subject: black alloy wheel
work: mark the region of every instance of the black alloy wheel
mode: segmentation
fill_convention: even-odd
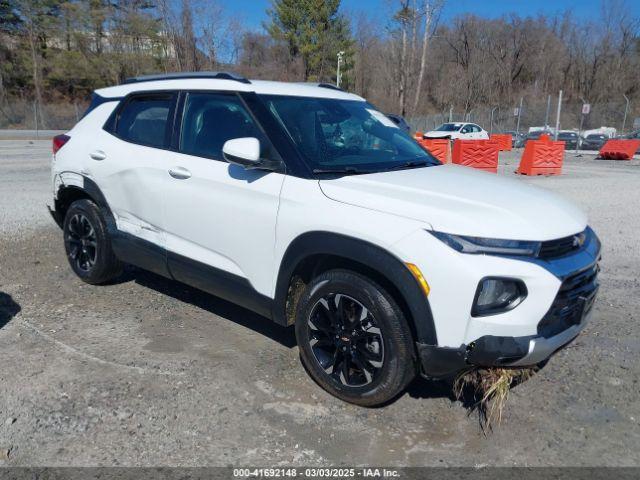
[[[316,360],[324,371],[345,386],[358,387],[369,384],[377,378],[384,363],[384,342],[381,331],[370,311],[361,303],[348,295],[337,293],[332,293],[324,296],[317,301],[308,319],[309,337],[309,344]]]
[[[301,360],[313,380],[329,393],[347,402],[369,407],[382,405],[392,400],[400,394],[417,373],[416,354],[412,334],[404,314],[393,296],[372,279],[360,273],[342,269],[334,269],[320,274],[311,280],[298,300],[296,308],[295,332]]]
[[[88,199],[81,199],[72,203],[66,212],[63,226],[64,244],[69,263],[75,274],[85,282],[91,284],[100,284],[113,280],[122,273],[123,264],[116,256],[113,250],[110,236],[108,232],[102,211],[94,202]]]
[[[88,218],[83,213],[76,213],[70,218],[67,231],[65,237],[65,242],[69,245],[67,249],[70,263],[74,264],[80,270],[88,273],[95,265],[97,258],[97,242],[95,230]]]

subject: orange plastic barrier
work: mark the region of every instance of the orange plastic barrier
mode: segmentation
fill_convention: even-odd
[[[497,173],[499,146],[497,142],[492,140],[455,140],[453,147],[452,163],[466,166],[490,172]]]
[[[425,148],[434,156],[443,163],[451,163],[451,143],[449,139],[434,139],[426,138],[418,141]]]
[[[541,134],[539,138],[539,140],[544,141],[549,141],[551,140],[551,136],[548,134]]]
[[[527,175],[560,175],[561,173],[565,146],[565,142],[561,141],[554,141],[550,140],[548,135],[542,135],[539,140],[527,140],[524,151],[518,168],[517,173]]]
[[[492,134],[489,139],[496,141],[499,145],[499,151],[512,151],[512,136],[509,134]]]
[[[599,154],[601,158],[605,159],[624,160],[628,160],[632,159],[635,153],[640,147],[640,140],[634,140],[630,139],[622,140],[612,140],[607,141],[600,150]]]
[[[414,135],[414,139],[418,141],[421,141],[423,138],[423,132],[419,131],[416,131]]]

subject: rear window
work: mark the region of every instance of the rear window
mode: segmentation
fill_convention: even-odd
[[[116,119],[113,133],[121,139],[134,143],[159,148],[166,148],[169,143],[169,120],[174,101],[173,95],[168,94],[160,95],[143,95],[130,98],[118,113]]]

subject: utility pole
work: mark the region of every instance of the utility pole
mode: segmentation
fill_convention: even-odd
[[[340,51],[337,55],[337,65],[336,86],[340,88],[341,80],[341,65],[343,62],[343,58],[345,53],[344,51]]]
[[[621,134],[624,134],[625,130],[627,114],[628,112],[629,102],[629,98],[625,95],[623,93],[623,96],[626,102],[623,121]]]
[[[562,96],[563,92],[561,89],[559,92],[557,110],[557,114],[555,131],[554,140],[556,140],[557,142],[559,127],[560,129],[560,118],[561,112]]]

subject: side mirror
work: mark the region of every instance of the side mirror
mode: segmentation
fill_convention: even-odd
[[[260,163],[260,143],[258,139],[254,137],[245,137],[232,139],[225,142],[222,150],[224,159],[230,163],[237,164],[245,167],[246,168],[258,168]]]
[[[279,160],[260,159],[260,143],[258,139],[254,137],[243,137],[228,140],[224,143],[222,151],[224,159],[231,164],[236,164],[242,166],[246,169],[257,169],[273,171],[280,171],[283,167],[283,163]]]

